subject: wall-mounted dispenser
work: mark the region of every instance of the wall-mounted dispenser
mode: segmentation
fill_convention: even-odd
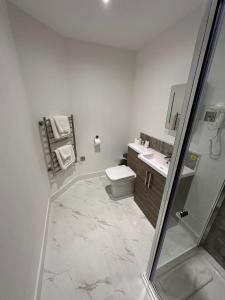
[[[216,130],[216,135],[212,138],[210,140],[210,150],[209,148],[210,154],[210,158],[214,159],[218,159],[221,155],[222,149],[222,132],[225,127],[225,105],[223,104],[216,104],[210,106],[206,108],[206,111],[204,117],[204,121],[208,122],[208,129],[211,130]]]

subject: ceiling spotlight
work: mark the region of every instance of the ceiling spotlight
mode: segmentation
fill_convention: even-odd
[[[102,0],[102,2],[106,5],[111,1],[109,0]]]

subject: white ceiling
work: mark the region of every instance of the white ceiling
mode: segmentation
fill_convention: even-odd
[[[130,49],[138,49],[155,36],[173,24],[198,7],[202,2],[202,0],[112,0],[108,6],[104,6],[101,0],[8,0],[26,12],[64,36],[118,47]]]

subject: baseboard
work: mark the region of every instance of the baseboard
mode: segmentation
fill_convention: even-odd
[[[41,251],[40,256],[38,269],[37,273],[37,277],[35,289],[34,300],[39,300],[41,295],[41,291],[42,279],[44,263],[45,256],[45,252],[47,241],[48,226],[49,222],[50,205],[51,205],[50,199],[49,197],[47,208],[45,220],[44,232],[42,242]]]
[[[102,176],[105,174],[105,170],[101,171],[86,174],[82,175],[79,175],[75,177],[67,183],[62,187],[56,191],[52,196],[51,194],[50,200],[51,202],[54,201],[66,191],[75,183],[81,180],[83,180],[97,177]]]

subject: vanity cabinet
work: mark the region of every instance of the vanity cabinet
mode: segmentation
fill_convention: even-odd
[[[138,153],[132,149],[128,147],[128,166],[133,169],[136,174],[134,199],[137,204],[150,222],[155,228],[158,216],[164,189],[166,178],[164,177],[148,165],[139,159],[138,158]]]
[[[136,173],[137,173],[137,170],[140,159],[139,161],[138,157],[138,153],[134,150],[129,147],[128,148],[128,152],[127,163],[130,168]]]

